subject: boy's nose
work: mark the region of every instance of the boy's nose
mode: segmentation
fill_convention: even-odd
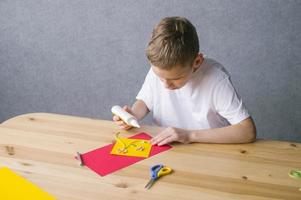
[[[168,88],[172,86],[172,82],[170,81],[164,81],[164,84],[166,88]]]

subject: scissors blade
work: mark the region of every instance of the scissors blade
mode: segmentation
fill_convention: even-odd
[[[145,186],[146,189],[152,181],[152,180],[151,178]]]
[[[153,184],[154,184],[155,180],[154,179],[150,179],[150,180],[145,187],[145,188],[150,189]]]

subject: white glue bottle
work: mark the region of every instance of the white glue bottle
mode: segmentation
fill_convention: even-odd
[[[131,126],[135,127],[140,128],[140,126],[137,120],[134,116],[127,112],[119,106],[117,105],[116,105],[112,107],[111,110],[114,115],[118,116],[126,123]]]

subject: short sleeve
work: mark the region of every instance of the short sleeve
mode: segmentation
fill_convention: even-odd
[[[213,101],[215,109],[218,113],[220,115],[224,118],[231,124],[236,124],[240,122],[249,117],[250,117],[250,115],[247,109],[243,103],[241,98],[240,98],[232,84],[232,83],[229,77],[228,77],[218,82],[213,91]]]
[[[137,96],[136,97],[137,100],[142,100],[146,105],[151,112],[153,108],[153,93],[154,79],[154,75],[152,71],[152,69],[150,69],[141,88]]]

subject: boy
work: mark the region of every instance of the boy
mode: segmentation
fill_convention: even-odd
[[[195,28],[187,19],[180,17],[168,17],[161,20],[154,29],[146,50],[146,54],[151,66],[144,83],[132,107],[125,106],[124,109],[135,116],[138,120],[142,120],[151,110],[153,113],[153,120],[156,126],[168,127],[158,134],[151,140],[152,144],[162,145],[176,141],[184,143],[198,142],[207,143],[246,143],[253,142],[256,137],[256,130],[255,125],[246,108],[234,88],[230,80],[230,76],[222,65],[211,59],[204,58],[199,51],[199,45],[198,36]],[[113,118],[120,128],[127,130],[132,127],[123,122],[119,117],[115,116]]]

